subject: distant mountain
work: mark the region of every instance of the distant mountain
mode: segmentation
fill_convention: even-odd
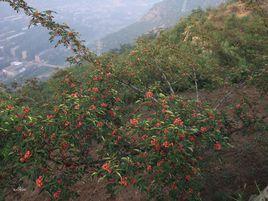
[[[130,44],[134,42],[136,38],[143,34],[155,29],[162,28],[167,28],[172,26],[177,23],[179,18],[188,14],[193,10],[199,8],[204,9],[210,7],[214,7],[222,3],[226,0],[164,0],[155,4],[146,15],[145,15],[138,21],[124,28],[117,32],[108,35],[100,40],[95,41],[95,43],[90,45],[91,48],[97,52],[101,53],[113,49],[120,48],[121,45],[126,44]]]
[[[28,30],[29,18],[22,13],[17,13],[6,3],[0,1],[0,82],[19,81],[34,77],[34,76],[42,79],[47,77],[56,70],[55,66],[65,67],[65,58],[71,53],[62,48],[54,49],[53,45],[48,43],[49,35],[46,29],[39,27],[33,27]],[[147,12],[153,5],[162,0],[84,0],[51,0],[47,1],[41,0],[25,0],[32,6],[42,10],[50,9],[56,11],[56,20],[60,22],[65,22],[77,31],[81,33],[81,38],[89,43],[99,39],[122,28],[135,22]]]

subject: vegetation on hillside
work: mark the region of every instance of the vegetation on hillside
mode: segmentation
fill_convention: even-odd
[[[89,174],[100,179],[105,179],[108,191],[113,195],[123,188],[132,187],[144,192],[149,199],[162,200],[205,200],[209,197],[202,193],[206,191],[207,167],[210,163],[208,156],[219,157],[224,156],[223,152],[236,144],[232,144],[232,135],[257,135],[267,137],[266,116],[267,104],[259,110],[249,97],[245,96],[235,100],[227,107],[223,105],[235,89],[252,88],[259,93],[258,101],[265,100],[267,89],[267,24],[266,13],[262,12],[264,8],[255,1],[226,3],[217,9],[208,11],[196,10],[188,17],[182,20],[173,28],[163,32],[157,37],[142,37],[133,48],[126,48],[119,53],[110,52],[99,57],[92,55],[86,47],[81,46],[76,33],[70,30],[68,26],[53,24],[53,18],[49,12],[41,13],[30,9],[25,12],[34,17],[32,22],[37,24],[41,19],[42,25],[51,29],[52,40],[56,33],[60,38],[59,42],[68,45],[74,45],[73,51],[81,58],[85,58],[82,65],[58,72],[48,82],[40,83],[33,80],[13,93],[3,89],[0,93],[0,193],[4,200],[10,190],[26,184],[55,200],[67,200],[77,195],[72,186]],[[227,89],[226,94],[211,101],[204,101],[204,92],[218,90],[222,88]],[[263,169],[264,178],[255,178],[262,185],[267,185],[267,170]],[[24,8],[25,4],[17,5],[15,1],[9,1],[15,9]],[[216,161],[213,166],[222,165],[221,161]],[[222,200],[231,199],[225,197],[217,198]]]

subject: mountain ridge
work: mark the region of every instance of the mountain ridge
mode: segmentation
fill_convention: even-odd
[[[154,29],[161,28],[168,28],[174,26],[178,22],[179,18],[187,15],[193,10],[198,8],[205,9],[211,7],[213,7],[225,2],[225,0],[168,0],[164,0],[157,3],[142,17],[137,22],[130,25],[116,32],[112,33],[90,45],[93,50],[100,54],[108,51],[112,49],[118,49],[122,45],[127,44],[131,44],[140,36]]]

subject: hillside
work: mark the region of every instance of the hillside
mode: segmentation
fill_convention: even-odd
[[[126,48],[119,52],[108,52],[98,57],[91,64],[84,61],[82,65],[61,70],[46,82],[29,81],[25,86],[12,89],[0,88],[0,199],[29,201],[36,200],[75,200],[88,201],[95,200],[106,201],[111,200],[120,201],[124,200],[137,201],[147,200],[172,201],[223,201],[236,200],[241,201],[267,197],[268,165],[268,143],[267,50],[268,32],[266,7],[253,1],[237,2],[233,1],[208,11],[196,10],[181,20],[172,28],[163,31],[156,37],[140,37],[132,48]],[[153,19],[149,15],[145,19]]]
[[[109,50],[114,49],[120,48],[121,45],[127,44],[131,44],[140,36],[153,30],[158,29],[165,29],[174,26],[180,18],[189,14],[192,10],[200,8],[205,9],[210,7],[214,7],[225,1],[223,0],[205,0],[207,1],[201,0],[164,0],[154,5],[154,6],[151,10],[138,21],[124,28],[117,32],[111,34],[97,41],[98,47],[98,52],[105,52]],[[95,49],[93,43],[89,46]]]

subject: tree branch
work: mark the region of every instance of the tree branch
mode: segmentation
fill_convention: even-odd
[[[140,94],[145,94],[145,92],[137,87],[128,82],[125,81],[120,79],[119,78],[114,76],[115,79],[122,84],[130,88]],[[159,102],[156,98],[152,97],[152,100],[157,103],[159,104]]]
[[[175,93],[170,82],[169,82],[165,73],[162,68],[161,69],[158,65],[157,67],[159,70],[160,72],[161,70],[162,76],[167,83],[169,87],[169,89],[172,95],[176,94]]]
[[[199,102],[199,95],[198,82],[195,69],[193,66],[193,68],[194,79],[195,85],[196,97],[196,101]]]
[[[59,45],[63,45],[67,48],[71,49],[75,56],[66,59],[71,63],[81,63],[82,60],[85,60],[91,63],[95,61],[95,54],[88,49],[84,44],[84,41],[80,39],[79,33],[72,30],[69,26],[65,24],[61,24],[54,21],[54,16],[52,15],[53,11],[49,10],[44,11],[40,12],[36,9],[30,6],[23,0],[0,0],[0,1],[8,3],[14,10],[18,12],[23,11],[25,15],[31,17],[31,19],[29,27],[33,25],[39,25],[39,24],[49,30],[50,37],[49,42],[54,42],[56,37],[57,39],[55,47]]]
[[[218,100],[216,106],[215,104],[214,110],[217,110],[229,97],[233,94],[235,90],[239,88],[244,86],[245,84],[245,82],[242,82],[239,84],[234,88],[233,88],[226,93],[222,98]]]

